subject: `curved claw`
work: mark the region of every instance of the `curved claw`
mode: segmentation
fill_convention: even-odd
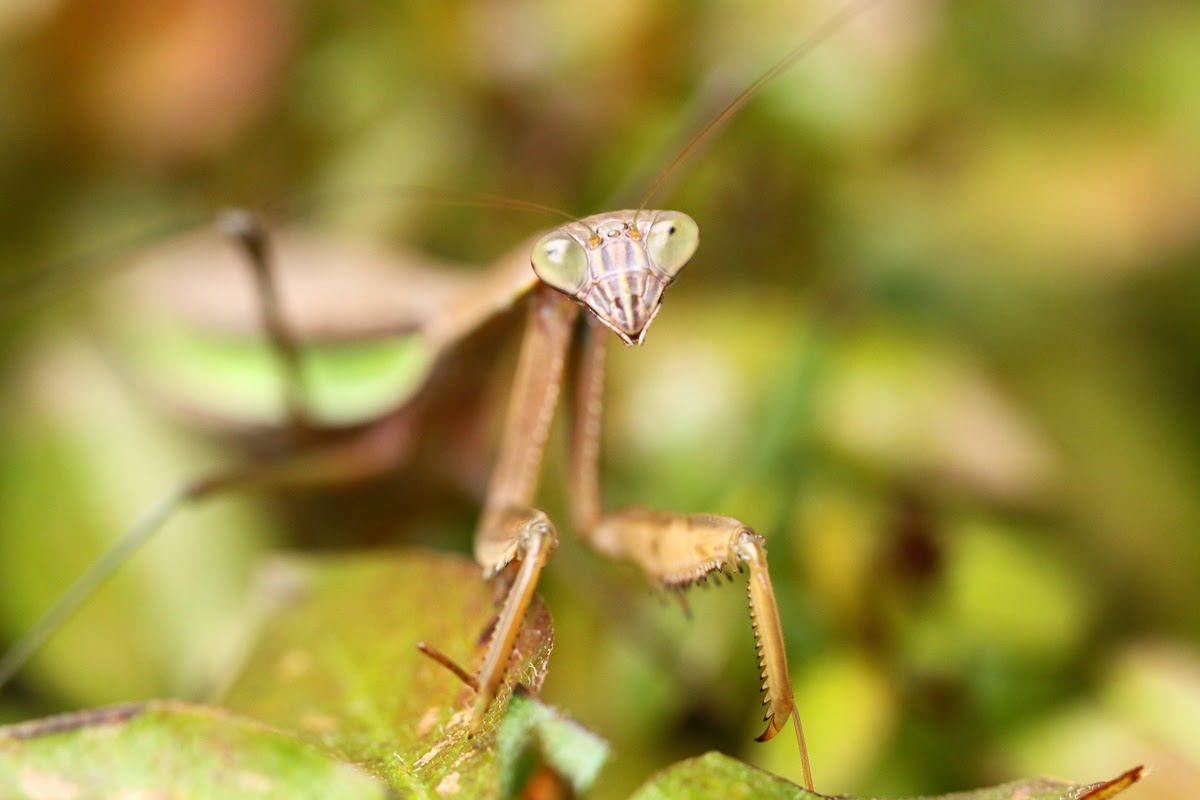
[[[654,581],[668,587],[686,587],[721,573],[734,564],[749,566],[749,602],[758,655],[767,726],[758,741],[771,740],[786,725],[789,715],[793,718],[807,786],[811,791],[812,785],[807,753],[793,698],[779,613],[768,570],[764,537],[732,517],[712,514],[680,514],[636,508],[630,508],[608,514],[589,532],[588,539],[596,549],[609,556],[629,559],[635,563]]]
[[[762,742],[770,740],[782,730],[789,716],[793,717],[803,766],[806,787],[812,791],[811,770],[798,714],[794,702],[777,604],[768,571],[764,538],[749,528],[741,527],[733,544],[738,563],[749,564],[749,602],[764,695],[763,705],[767,707],[764,719],[768,726],[756,740]]]

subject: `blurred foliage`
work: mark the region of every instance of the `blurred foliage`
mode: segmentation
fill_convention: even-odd
[[[670,800],[677,798],[727,797],[731,800],[803,800],[822,797],[719,753],[710,753],[680,762],[656,775],[631,796],[631,800]],[[1142,769],[1134,769],[1111,780],[1085,786],[1046,779],[1033,779],[942,796],[937,800],[1010,800],[1015,797],[1030,800],[1107,800],[1118,795],[1142,778]]]
[[[1200,92],[1200,7],[1187,0],[1029,2],[881,0],[770,86],[684,164],[653,203],[686,210],[702,225],[702,244],[641,349],[613,353],[605,455],[607,501],[737,515],[767,536],[799,702],[822,791],[906,795],[962,789],[1040,772],[1094,781],[1143,761],[1155,770],[1128,798],[1186,797],[1200,789],[1200,415]],[[668,2],[562,3],[285,3],[280,0],[13,0],[0,9],[0,237],[0,380],[0,637],[15,638],[108,539],[178,480],[223,457],[114,377],[76,301],[130,248],[231,203],[300,209],[304,224],[484,262],[546,223],[530,214],[413,201],[388,186],[417,185],[518,197],[583,213],[636,204],[654,175],[703,122],[840,4],[834,0]],[[432,518],[451,548],[467,548],[477,497],[410,474],[360,490],[313,493],[265,507],[241,497],[185,513],[82,613],[0,701],[4,717],[168,693],[200,696],[238,650],[248,566],[266,541],[295,542],[298,519],[336,542],[426,541]],[[740,590],[691,595],[693,621],[644,591],[637,575],[589,555],[562,524],[564,542],[543,584],[558,637],[544,696],[611,740],[617,756],[601,775],[596,795],[621,798],[663,765],[716,748],[796,780],[800,765],[787,738],[755,746],[759,712],[751,635]],[[566,520],[561,444],[547,459],[545,507]],[[497,369],[487,396],[501,406],[506,375]]]
[[[413,643],[433,640],[453,653],[467,655],[477,650],[475,631],[493,614],[491,589],[475,579],[477,567],[466,557],[417,551],[380,551],[349,556],[276,559],[271,564],[270,588],[263,594],[264,630],[238,676],[220,698],[220,709],[162,701],[54,717],[0,729],[0,791],[7,797],[154,795],[173,798],[266,797],[496,796],[504,750],[547,750],[556,772],[586,790],[605,758],[608,745],[525,696],[511,715],[497,702],[474,739],[460,725],[465,688],[452,673],[421,655]],[[533,603],[518,637],[506,693],[517,680],[535,693],[542,684],[553,639],[549,614],[542,603]],[[436,594],[443,615],[415,614],[411,610]],[[555,747],[538,747],[552,732]],[[515,730],[509,719],[524,721]]]
[[[359,769],[339,761],[289,735],[221,710],[173,701],[159,701],[140,707],[119,707],[45,719],[41,725],[14,726],[0,733],[0,789],[9,797],[146,795],[153,791],[160,796],[177,798],[286,796],[293,798],[381,799],[388,796],[384,784]]]
[[[219,705],[296,734],[388,780],[393,787],[422,786],[429,790],[450,781],[468,796],[486,796],[499,780],[497,739],[505,733],[501,704],[494,704],[475,739],[466,736],[461,721],[471,692],[456,676],[419,652],[416,642],[428,642],[470,667],[476,664],[466,657],[479,656],[478,635],[494,614],[491,589],[475,579],[475,564],[461,557],[417,551],[380,551],[339,556],[315,556],[275,560],[266,600],[268,612],[262,633],[230,686],[217,694]],[[535,693],[541,689],[554,636],[546,606],[536,602],[530,607],[514,646],[513,661],[502,696],[519,682]],[[437,615],[412,610],[436,602]],[[518,739],[535,736],[527,730],[518,732]]]
[[[162,700],[76,712],[0,727],[0,790],[5,797],[156,796],[173,798],[370,797],[562,798],[586,794],[609,755],[609,743],[534,697],[545,677],[553,636],[549,613],[541,602],[533,602],[519,634],[501,702],[492,706],[477,734],[468,736],[464,726],[471,691],[453,675],[419,653],[413,642],[435,640],[457,653],[484,654],[465,622],[481,625],[492,613],[492,591],[474,578],[478,567],[467,557],[409,549],[345,555],[274,559],[262,638],[217,707]],[[821,798],[775,776],[716,752],[663,769],[636,792],[638,798]],[[1104,800],[1141,778],[1140,767],[1102,785],[1088,787],[1038,779],[949,797],[945,800],[998,800],[1022,793],[1032,800]],[[441,615],[411,613],[431,596],[437,596]]]

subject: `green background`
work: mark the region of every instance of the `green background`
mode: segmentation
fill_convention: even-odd
[[[1042,773],[1093,782],[1145,761],[1156,770],[1129,798],[1184,797],[1200,788],[1200,274],[1200,9],[1193,2],[956,2],[883,0],[771,85],[676,171],[653,203],[687,211],[701,224],[701,244],[640,350],[614,350],[604,452],[607,501],[735,515],[765,534],[818,785],[826,792],[929,794]],[[98,548],[177,481],[229,455],[118,380],[120,356],[98,346],[93,299],[121,317],[139,313],[108,272],[131,250],[231,202],[263,207],[299,191],[299,223],[357,240],[396,243],[482,264],[548,223],[534,214],[421,202],[387,186],[413,185],[518,197],[582,214],[639,203],[643,188],[704,121],[838,7],[832,2],[421,3],[20,0],[0,10],[0,269],[0,638],[21,633]],[[468,551],[480,466],[468,459],[457,476],[405,473],[357,491],[221,500],[178,521],[75,621],[0,700],[5,719],[146,696],[204,697],[245,643],[251,566],[267,544],[312,548],[417,543]],[[558,637],[543,696],[614,742],[597,796],[624,796],[654,770],[714,747],[798,780],[791,738],[757,746],[759,702],[743,588],[692,593],[690,622],[625,568],[602,563],[574,541],[566,521],[563,442],[553,440],[542,497],[565,539],[543,585]],[[499,419],[511,344],[480,395]]]

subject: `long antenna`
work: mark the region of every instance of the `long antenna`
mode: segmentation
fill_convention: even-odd
[[[323,202],[341,195],[345,198],[360,199],[371,194],[400,195],[408,199],[430,204],[442,204],[455,206],[493,208],[521,211],[556,217],[571,222],[582,223],[582,219],[561,209],[528,200],[481,192],[438,188],[411,184],[385,184],[368,187],[358,187],[346,190],[300,190],[283,194],[266,210],[268,216],[280,213],[281,208],[284,216],[295,215],[319,202]]]
[[[777,77],[813,51],[821,44],[844,27],[857,16],[879,0],[859,0],[843,6],[827,18],[796,47],[772,66],[737,96],[684,147],[658,176],[639,205],[639,210],[645,209],[668,177],[716,130],[735,114]]]
[[[281,213],[288,217],[306,210],[317,204],[331,199],[356,200],[373,194],[396,195],[426,203],[517,210],[558,217],[570,221],[578,221],[575,216],[560,209],[530,201],[493,194],[405,184],[383,184],[350,189],[298,190],[285,193],[274,200],[265,210],[268,217]]]
[[[79,253],[56,259],[31,269],[0,277],[0,314],[19,313],[48,305],[86,287],[108,273],[115,273],[137,262],[132,258],[120,263],[116,258],[152,243],[168,240],[170,236],[204,228],[221,219],[223,211],[185,213],[176,218]],[[563,210],[539,203],[487,193],[450,190],[414,185],[395,184],[371,186],[342,190],[299,190],[286,192],[260,206],[260,215],[267,222],[286,220],[309,211],[320,203],[333,199],[349,200],[360,199],[370,194],[394,194],[422,203],[506,209],[557,217],[571,222],[580,221],[577,217]]]
[[[211,221],[211,215],[194,212],[187,212],[174,219],[151,225],[136,233],[96,246],[89,247],[86,251],[68,255],[36,267],[0,277],[0,315],[29,312],[66,298],[107,274],[119,272],[124,265],[118,265],[117,256],[202,226]]]

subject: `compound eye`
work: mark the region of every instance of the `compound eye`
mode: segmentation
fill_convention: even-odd
[[[698,246],[699,234],[698,225],[688,215],[675,211],[662,211],[655,219],[646,238],[647,251],[655,267],[669,278],[674,279],[681,269],[690,259]]]
[[[541,238],[534,247],[531,256],[531,260],[534,271],[538,278],[558,291],[571,296],[576,296],[585,285],[588,275],[588,258],[584,247],[571,236],[561,231],[554,231]]]

